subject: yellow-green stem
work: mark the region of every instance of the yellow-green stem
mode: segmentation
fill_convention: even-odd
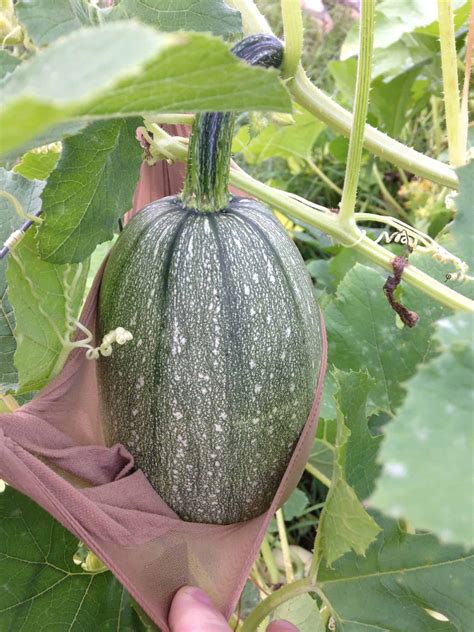
[[[410,217],[399,203],[395,199],[391,194],[386,187],[382,177],[378,169],[376,164],[374,162],[373,167],[373,173],[378,184],[381,192],[384,199],[392,209],[396,213],[405,219],[405,221],[410,222]]]
[[[458,178],[454,170],[444,163],[424,155],[391,138],[382,132],[366,124],[364,134],[364,145],[366,149],[383,159],[403,168],[409,172],[446,186],[452,189],[457,189],[459,185]],[[295,77],[288,85],[295,100],[303,107],[329,126],[334,132],[349,136],[352,125],[352,115],[323,92],[311,83],[300,65]],[[227,0],[228,5],[241,11],[245,33],[272,33],[269,25],[252,0]]]
[[[465,161],[465,149],[463,145],[461,131],[461,119],[459,89],[457,61],[455,38],[453,9],[451,0],[438,0],[438,11],[442,70],[445,110],[450,164],[455,167],[463,165]]]
[[[353,222],[362,155],[365,123],[367,116],[371,78],[374,29],[374,18],[375,0],[361,0],[359,44],[359,55],[357,69],[353,122],[351,131],[343,191],[340,207],[339,220],[342,226],[351,226]]]
[[[298,68],[300,62],[303,45],[303,27],[300,0],[281,0],[281,7],[284,31],[285,50],[282,71],[283,78],[290,78],[294,76]]]
[[[331,484],[331,480],[327,477],[310,463],[307,463],[305,468],[308,473],[318,480],[327,487],[329,488]]]
[[[360,252],[372,261],[388,271],[392,272],[393,253],[372,241],[356,228],[349,233],[341,228],[336,216],[322,206],[317,210],[304,200],[280,190],[261,183],[234,165],[231,169],[230,178],[230,183],[236,187],[265,202],[270,206],[288,215],[311,225],[326,233],[337,241]],[[403,271],[403,280],[442,304],[454,310],[474,312],[474,302],[451,288],[410,265]],[[167,152],[176,160],[185,162],[187,154],[187,146],[182,140],[171,137],[162,130],[162,137],[167,139]]]
[[[262,554],[263,559],[267,568],[271,584],[277,584],[279,580],[279,572],[270,546],[268,534],[266,534],[264,538],[260,549]]]
[[[239,632],[256,632],[260,623],[278,607],[291,599],[299,595],[311,592],[316,592],[316,588],[307,577],[286,585],[270,595],[257,606],[248,616],[239,630]]]
[[[286,579],[287,583],[293,582],[294,576],[291,558],[285,524],[284,519],[283,510],[279,509],[276,513],[276,517],[282,553],[285,572]]]
[[[466,43],[466,52],[465,71],[463,88],[461,100],[461,111],[460,115],[461,121],[461,144],[463,149],[467,152],[468,129],[469,125],[468,108],[469,90],[471,75],[472,60],[474,44],[474,1],[471,0],[471,7],[468,33]]]

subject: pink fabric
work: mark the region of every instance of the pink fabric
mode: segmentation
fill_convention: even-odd
[[[14,413],[0,415],[0,477],[33,499],[94,551],[162,630],[168,632],[167,616],[172,598],[178,588],[184,585],[196,585],[206,591],[227,618],[234,610],[272,515],[297,484],[307,461],[315,433],[326,363],[326,341],[316,393],[311,412],[272,505],[266,513],[247,522],[230,525],[211,525],[183,522],[159,497],[140,470],[134,468],[133,456],[121,445],[105,448],[101,430],[94,361],[86,361],[84,349],[77,349],[72,352],[61,374],[30,402]],[[141,206],[151,200],[143,193],[169,195],[168,185],[143,181],[164,169],[163,165],[145,169],[134,201]],[[80,320],[93,331],[98,293],[103,270],[98,273]],[[169,182],[177,182],[176,174],[168,173]]]

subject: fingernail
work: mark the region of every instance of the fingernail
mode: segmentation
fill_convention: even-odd
[[[198,588],[193,587],[187,591],[189,595],[195,600],[205,605],[210,606],[214,606],[214,605],[211,599],[205,592]]]

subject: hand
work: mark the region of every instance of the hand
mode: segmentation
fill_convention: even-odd
[[[172,632],[233,632],[229,626],[223,615],[216,609],[208,595],[196,587],[183,587],[176,593],[171,606],[169,617],[169,623]],[[286,621],[273,621],[267,628],[267,632],[298,632],[298,629],[292,624]]]

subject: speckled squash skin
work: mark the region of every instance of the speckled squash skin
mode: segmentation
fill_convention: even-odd
[[[182,518],[188,521],[225,524],[247,520],[264,512],[271,503],[311,408],[322,357],[322,327],[309,276],[297,248],[270,212],[256,201],[233,197],[225,210],[210,214],[184,208],[178,197],[169,197],[145,207],[124,230],[110,255],[102,282],[98,315],[98,337],[121,325],[133,333],[133,340],[98,362],[98,378],[103,410],[103,421],[108,445],[119,441],[129,449],[159,495]]]

